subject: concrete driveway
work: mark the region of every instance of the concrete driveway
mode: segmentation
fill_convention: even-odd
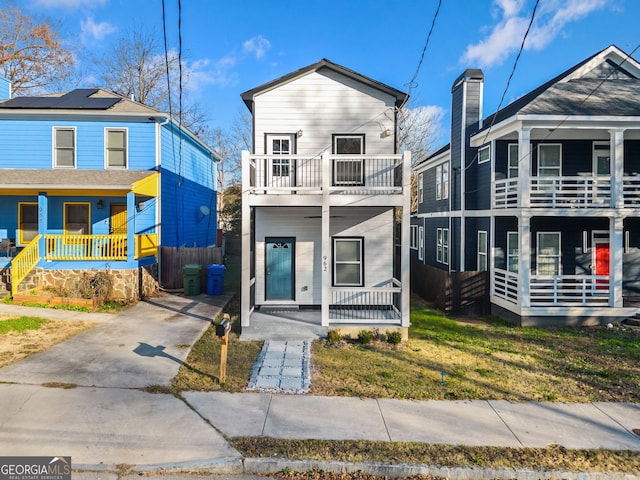
[[[202,334],[229,299],[229,295],[188,297],[173,295],[166,295],[141,302],[116,315],[99,315],[85,314],[84,319],[100,322],[96,326],[27,359],[0,369],[0,382],[9,382],[39,384],[59,382],[84,386],[138,388],[153,385],[168,385],[178,371],[181,362],[185,360],[191,346]],[[54,310],[38,309],[38,316],[47,317]],[[56,311],[56,317],[65,317]],[[20,307],[12,307],[19,312]]]

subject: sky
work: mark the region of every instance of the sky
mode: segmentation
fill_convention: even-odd
[[[503,106],[584,59],[613,44],[640,59],[640,29],[640,0],[538,0],[533,22],[515,69],[514,65],[537,0],[181,0],[181,28],[185,94],[204,110],[211,128],[229,129],[245,107],[240,97],[241,93],[325,58],[411,95],[410,107],[441,113],[442,123],[435,146],[447,144],[451,85],[466,68],[481,68],[485,74],[483,116],[494,113],[504,95]],[[57,22],[63,42],[85,52],[100,53],[129,29],[143,27],[163,31],[162,0],[15,0],[16,4],[27,14]],[[178,50],[178,0],[164,0],[168,48]],[[427,37],[433,23],[433,30],[427,45]],[[0,0],[0,6],[5,6],[8,0]]]

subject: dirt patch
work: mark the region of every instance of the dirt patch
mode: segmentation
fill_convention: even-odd
[[[28,330],[21,332],[12,331],[4,334],[0,334],[0,367],[16,362],[33,354],[46,350],[52,346],[80,332],[92,327],[94,324],[90,322],[78,321],[59,321],[57,320],[48,322],[42,325],[36,330]],[[13,317],[5,316],[0,316],[0,321]]]

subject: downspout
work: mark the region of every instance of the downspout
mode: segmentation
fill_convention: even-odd
[[[156,138],[156,156],[155,165],[160,177],[158,184],[158,195],[156,198],[156,210],[155,214],[156,220],[156,226],[158,237],[158,284],[161,289],[165,288],[161,284],[161,275],[162,269],[160,249],[161,247],[162,229],[161,214],[161,193],[162,185],[160,168],[161,166],[161,127],[169,123],[170,119],[167,115],[162,122],[157,122],[156,117],[151,117],[156,124],[155,132]]]

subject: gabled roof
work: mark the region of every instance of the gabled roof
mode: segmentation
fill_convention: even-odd
[[[478,132],[483,131],[518,113],[525,113],[579,115],[602,115],[608,101],[612,101],[619,106],[623,103],[621,95],[632,92],[635,97],[640,93],[640,64],[616,46],[612,45],[582,61],[526,94],[500,110],[483,119],[482,127]],[[607,110],[609,115],[634,115],[637,113],[624,113],[637,111],[635,106],[616,111],[610,106]]]
[[[321,61],[295,71],[279,78],[247,91],[240,95],[249,110],[253,113],[253,103],[255,96],[278,87],[283,84],[287,83],[313,72],[320,72],[324,69],[329,69],[389,95],[396,98],[395,105],[399,106],[406,102],[408,94],[382,83],[360,74],[354,71],[323,58]]]

